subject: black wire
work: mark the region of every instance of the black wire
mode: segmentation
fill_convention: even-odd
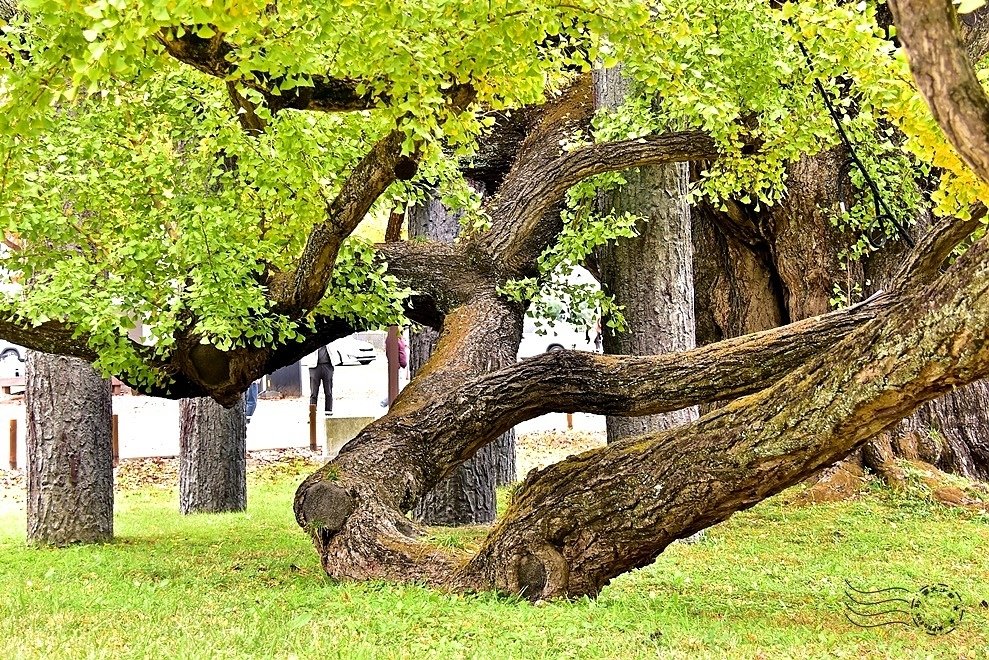
[[[828,94],[820,80],[815,73],[814,78],[815,87],[820,94],[835,125],[842,141],[848,150],[853,161],[860,170],[872,194],[877,219],[887,218],[900,236],[911,248],[915,247],[915,243],[903,226],[898,222],[885,203],[877,185],[859,158],[855,149],[844,129],[840,117],[834,107]],[[814,74],[813,62],[808,51],[801,42],[796,42],[804,56],[811,73]]]

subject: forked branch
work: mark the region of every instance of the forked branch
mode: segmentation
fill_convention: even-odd
[[[488,248],[505,267],[514,272],[528,267],[551,242],[559,230],[551,210],[561,202],[571,187],[594,175],[644,166],[718,158],[722,151],[707,133],[696,130],[672,132],[627,140],[602,142],[567,150],[565,143],[579,137],[579,132],[585,130],[594,111],[590,77],[585,75],[557,100],[547,104],[539,121],[525,142],[516,161],[496,194],[485,207],[492,220],[492,228],[483,239]]]

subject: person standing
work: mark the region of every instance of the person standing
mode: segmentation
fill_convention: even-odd
[[[325,401],[325,416],[331,416],[333,405],[333,365],[326,346],[321,346],[318,350],[305,356],[301,361],[302,365],[309,368],[310,382],[310,405],[316,406],[319,388],[321,383],[323,388]]]
[[[257,406],[259,391],[258,381],[253,381],[249,387],[245,395],[245,405],[246,421],[249,424]]]

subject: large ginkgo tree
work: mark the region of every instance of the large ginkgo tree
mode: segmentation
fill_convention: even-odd
[[[390,410],[298,488],[295,511],[328,573],[339,578],[417,580],[465,589],[497,589],[539,597],[595,595],[612,577],[652,561],[669,543],[718,522],[830,464],[937,395],[989,374],[989,243],[971,240],[989,187],[949,145],[914,84],[905,57],[867,3],[668,0],[538,2],[517,0],[370,2],[139,0],[25,0],[5,22],[0,48],[0,196],[6,281],[0,336],[32,348],[85,358],[150,394],[173,397],[209,396],[232,405],[251,381],[354,329],[410,319],[441,330],[437,348]],[[904,261],[886,292],[860,304],[772,330],[659,357],[620,357],[561,351],[514,363],[525,312],[596,246],[628,232],[635,218],[592,213],[597,189],[619,184],[621,170],[653,164],[695,162],[694,198],[715,206],[734,200],[763,207],[786,197],[786,164],[840,143],[822,92],[858,133],[882,135],[927,183],[939,221]],[[515,424],[552,410],[644,416],[717,401],[728,403],[685,427],[617,442],[528,475],[479,551],[468,555],[430,546],[406,514],[434,485]],[[416,240],[371,244],[357,237],[362,223],[429,196],[461,210],[463,227],[455,244]],[[620,65],[631,90],[622,106],[595,113],[591,71]],[[609,305],[607,297],[587,291],[569,296],[574,306]],[[126,333],[138,321],[150,330],[140,344]],[[464,179],[483,182],[483,199]]]

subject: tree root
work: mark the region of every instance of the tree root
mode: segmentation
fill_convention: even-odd
[[[424,529],[409,519],[400,511],[385,504],[373,489],[341,474],[331,475],[325,468],[308,478],[297,491],[295,510],[298,523],[310,534],[324,570],[331,577],[341,580],[362,580],[379,579],[400,582],[418,582],[440,587],[446,584],[455,567],[463,563],[466,558],[455,551],[437,548],[421,541],[426,534]]]

